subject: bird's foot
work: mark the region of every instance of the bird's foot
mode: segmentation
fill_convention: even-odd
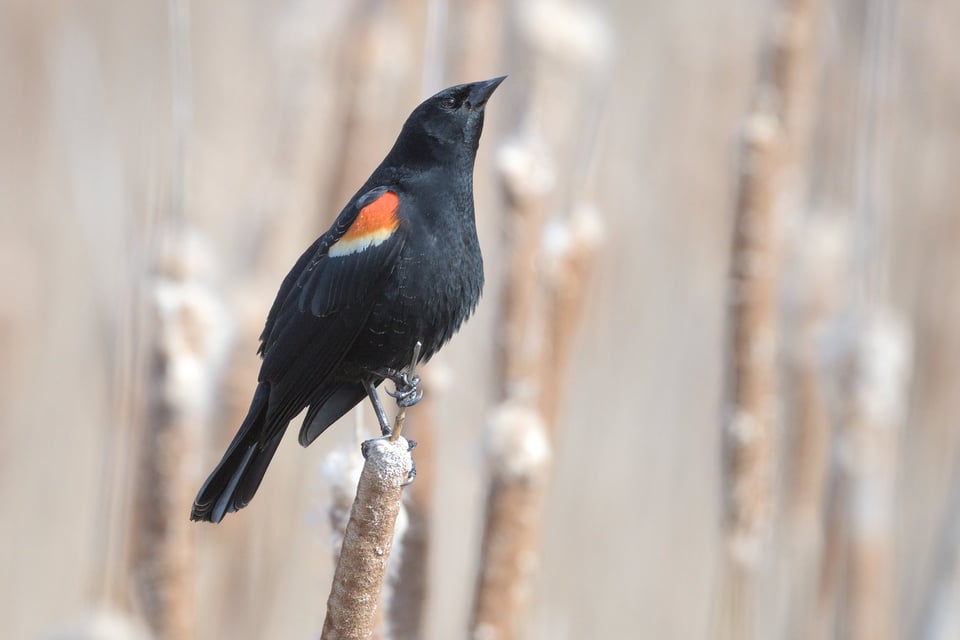
[[[407,475],[407,479],[399,486],[404,487],[411,485],[412,484],[417,474],[416,465],[415,461],[411,459],[411,468]],[[370,439],[361,443],[361,449],[362,457],[366,460],[369,454],[370,448],[378,439]],[[412,451],[417,446],[417,442],[414,440],[407,440],[408,451]],[[382,437],[388,438],[390,434],[386,434]]]
[[[417,474],[416,466],[416,462],[411,457],[411,468],[408,474],[407,479],[400,487],[405,487],[412,484]],[[417,445],[417,442],[414,440],[408,440],[408,451],[412,451]]]
[[[396,399],[398,406],[405,408],[411,407],[418,403],[423,397],[423,390],[418,387],[421,381],[420,376],[412,371],[404,370],[394,373],[390,378],[394,383],[395,387],[394,391],[386,390],[387,394]]]
[[[414,462],[408,475],[407,480],[400,485],[402,487],[406,487],[412,484],[416,477],[417,472],[416,471],[416,466],[415,462]]]

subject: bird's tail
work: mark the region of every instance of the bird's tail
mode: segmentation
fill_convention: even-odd
[[[261,436],[265,432],[269,394],[269,384],[261,381],[255,392],[248,414],[223,457],[199,491],[191,510],[191,520],[219,523],[226,513],[236,511],[247,505],[255,493],[285,431],[285,425],[265,442],[261,442]]]

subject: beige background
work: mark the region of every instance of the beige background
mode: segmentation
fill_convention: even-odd
[[[189,461],[196,485],[221,452],[249,398],[256,372],[255,339],[280,278],[385,153],[405,117],[420,98],[448,84],[510,74],[490,103],[476,174],[478,221],[489,285],[476,316],[438,359],[451,384],[435,396],[438,435],[436,481],[428,638],[464,637],[480,540],[483,494],[482,424],[492,396],[507,222],[494,168],[502,142],[529,125],[529,108],[559,172],[552,208],[583,202],[596,206],[607,229],[589,288],[562,415],[530,638],[708,638],[722,543],[720,435],[728,263],[736,170],[737,123],[751,102],[768,2],[601,2],[572,19],[548,4],[527,11],[495,2],[147,2],[2,0],[0,15],[0,636],[29,639],[77,629],[107,606],[137,611],[122,557],[131,512],[123,507],[145,410],[155,286],[150,274],[172,226],[182,221],[200,238],[210,270],[200,295],[212,301],[211,349],[227,348],[226,376],[212,379],[204,447]],[[952,570],[935,554],[958,461],[960,224],[960,4],[950,0],[898,4],[880,68],[882,126],[872,133],[876,208],[864,214],[855,186],[863,166],[863,84],[872,2],[828,3],[822,20],[809,185],[801,194],[797,220],[811,211],[852,211],[854,245],[884,265],[890,286],[884,300],[909,323],[915,347],[908,410],[898,441],[894,538],[896,637],[919,637],[938,569]],[[197,527],[197,637],[265,638],[317,636],[331,576],[324,454],[355,437],[347,420],[306,451],[288,436],[252,506],[217,527]],[[863,231],[882,214],[882,235]]]

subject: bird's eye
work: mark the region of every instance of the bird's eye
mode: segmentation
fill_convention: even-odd
[[[440,104],[444,108],[450,110],[457,108],[459,104],[457,98],[451,95],[443,98]]]

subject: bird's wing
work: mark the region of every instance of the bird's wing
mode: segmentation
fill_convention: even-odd
[[[264,358],[259,380],[271,382],[271,397],[268,422],[281,428],[309,402],[309,397],[327,380],[348,352],[365,324],[383,286],[395,268],[404,240],[401,224],[399,199],[396,193],[382,186],[365,193],[343,212],[334,224],[299,260],[281,286],[261,338],[261,352]]]
[[[259,338],[260,344],[257,353],[262,355],[272,341],[270,339],[278,317],[284,308],[290,294],[294,289],[301,273],[309,262],[313,260],[327,240],[328,232],[320,237],[303,253],[282,282],[268,315],[264,328]]]
[[[264,329],[259,338],[260,342],[258,353],[263,354],[268,348],[278,318],[289,305],[291,296],[301,295],[305,277],[316,268],[316,264],[327,256],[328,250],[348,233],[356,222],[365,223],[368,227],[370,221],[363,213],[379,213],[383,217],[385,208],[389,214],[391,203],[397,209],[398,199],[395,193],[382,186],[367,191],[353,200],[344,209],[327,232],[322,235],[303,253],[282,282],[268,315]],[[392,215],[399,216],[398,211],[394,210]],[[371,205],[375,205],[372,209],[368,209]]]

